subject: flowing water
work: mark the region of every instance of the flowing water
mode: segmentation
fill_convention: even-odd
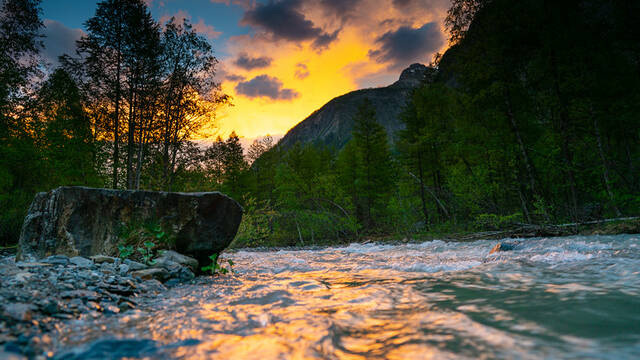
[[[199,359],[215,358],[226,359],[442,359],[457,358],[480,359],[510,358],[519,359],[559,358],[574,359],[640,359],[640,236],[623,235],[533,239],[523,240],[517,250],[487,255],[497,241],[458,243],[432,241],[419,244],[394,245],[364,244],[310,250],[240,251],[224,255],[235,262],[236,275],[200,279],[197,284],[179,286],[137,310],[96,320],[74,321],[59,330],[57,357],[64,359],[154,358]]]

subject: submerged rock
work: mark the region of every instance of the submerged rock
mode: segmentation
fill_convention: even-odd
[[[179,252],[193,257],[202,265],[206,264],[209,256],[214,253],[219,253],[233,240],[241,220],[243,210],[236,201],[218,192],[198,193],[178,193],[101,189],[81,187],[61,187],[46,193],[38,193],[30,207],[22,228],[19,244],[17,259],[37,260],[53,255],[78,256],[88,257],[99,254],[116,255],[119,236],[125,228],[151,222],[155,222],[162,227],[168,238],[175,239],[175,249]],[[62,258],[56,258],[56,264],[64,262]],[[94,263],[100,263],[97,258],[93,258]]]
[[[520,242],[502,242],[497,244],[497,245],[493,247],[489,254],[490,255],[497,252],[503,252],[515,250],[520,244]]]

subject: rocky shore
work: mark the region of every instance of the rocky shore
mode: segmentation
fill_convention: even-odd
[[[124,312],[134,309],[147,298],[156,296],[169,287],[191,281],[195,278],[197,260],[171,251],[165,251],[150,266],[131,260],[98,255],[90,258],[81,257],[51,256],[36,262],[16,261],[15,255],[0,255],[0,359],[47,358],[53,355],[45,353],[45,349],[52,349],[52,337],[48,335],[63,321],[82,319],[87,317],[96,318]]]

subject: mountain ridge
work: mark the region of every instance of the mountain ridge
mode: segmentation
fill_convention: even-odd
[[[358,107],[365,99],[369,99],[375,108],[377,120],[386,130],[390,140],[394,139],[395,133],[403,128],[399,115],[405,107],[412,90],[420,86],[435,69],[416,63],[403,70],[398,80],[387,87],[359,89],[334,98],[318,109],[287,132],[283,138],[278,142],[278,146],[285,150],[291,147],[296,143],[313,143],[320,144],[341,149],[350,139],[356,112]]]

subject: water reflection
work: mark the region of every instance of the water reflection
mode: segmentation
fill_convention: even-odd
[[[544,239],[527,241],[524,250],[487,256],[494,241],[455,244],[438,241],[415,245],[353,245],[349,247],[302,251],[258,252],[241,251],[230,255],[236,264],[237,275],[202,279],[197,284],[177,287],[163,297],[142,305],[139,310],[102,319],[100,325],[89,320],[70,323],[60,329],[58,354],[68,359],[112,356],[193,359],[339,359],[556,358],[567,357],[632,358],[640,355],[640,255],[634,249],[640,242],[636,236]]]

